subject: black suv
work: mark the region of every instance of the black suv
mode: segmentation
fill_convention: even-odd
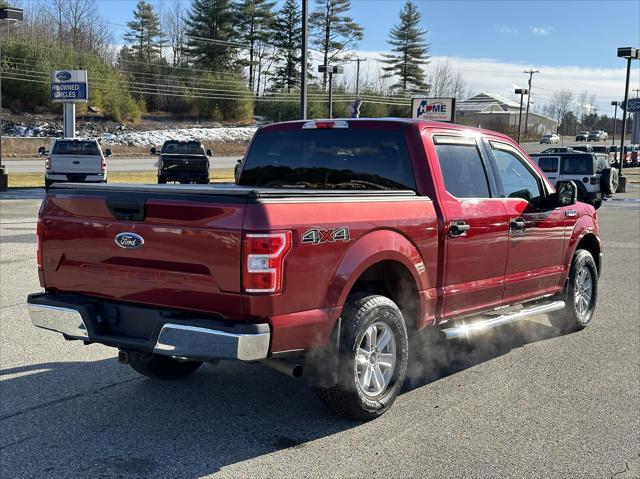
[[[209,183],[209,158],[212,154],[210,150],[205,151],[200,141],[187,141],[169,140],[164,143],[159,154],[159,160],[157,164],[158,170],[158,184],[163,184],[169,181],[174,181],[182,183],[197,183],[204,184]],[[151,149],[152,156],[158,153],[155,147]]]

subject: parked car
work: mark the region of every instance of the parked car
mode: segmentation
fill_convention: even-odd
[[[204,184],[209,183],[209,170],[210,166],[209,159],[212,151],[203,149],[201,142],[193,140],[189,141],[167,140],[163,145],[159,153],[154,146],[150,151],[152,155],[159,154],[159,159],[157,165],[157,171],[158,183],[162,184],[173,181],[183,183],[195,183]]]
[[[586,141],[588,140],[589,132],[587,131],[581,131],[576,134],[575,141]]]
[[[540,140],[540,144],[546,144],[544,143],[551,144],[555,144],[559,143],[560,139],[560,137],[556,134],[546,134],[542,136]]]
[[[601,259],[597,217],[592,206],[576,202],[577,187],[572,181],[553,186],[521,147],[505,135],[466,126],[406,119],[349,119],[288,122],[268,125],[258,130],[242,164],[236,184],[181,187],[148,185],[52,186],[39,212],[37,253],[39,277],[45,292],[29,295],[28,306],[34,325],[63,333],[67,338],[119,348],[119,360],[153,379],[178,379],[190,375],[203,363],[226,359],[258,362],[308,382],[335,413],[360,420],[373,419],[389,409],[403,386],[409,360],[446,350],[420,346],[426,336],[448,340],[493,341],[482,333],[496,326],[545,313],[560,331],[574,331],[589,326],[596,304]]]
[[[610,165],[608,155],[604,154],[574,152],[572,153],[531,155],[533,159],[552,183],[557,184],[561,182],[574,181],[578,188],[578,200],[593,205],[596,209],[600,207],[603,199],[607,199],[614,195],[618,186],[618,171]]]
[[[608,139],[608,135],[605,131],[599,130],[595,130],[588,133],[587,141],[598,141],[602,140],[605,141]]]
[[[552,148],[547,148],[541,151],[541,153],[549,154],[550,153],[560,153],[569,152],[573,151],[573,148],[569,147],[550,147]]]
[[[103,152],[99,142],[95,139],[81,138],[53,139],[49,151],[44,147],[38,148],[38,155],[45,158],[45,188],[49,188],[54,182],[80,182],[107,183],[107,165],[106,158],[112,155],[111,149],[107,149]]]

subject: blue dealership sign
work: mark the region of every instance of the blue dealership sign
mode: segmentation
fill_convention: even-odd
[[[68,82],[70,83],[61,83],[51,84],[51,101],[64,101],[75,102],[73,101],[83,102],[88,100],[87,89],[86,83]]]

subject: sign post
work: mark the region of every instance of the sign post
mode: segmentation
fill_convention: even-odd
[[[412,100],[412,118],[452,123],[455,123],[455,98],[438,98],[414,97]]]
[[[51,101],[56,102],[63,103],[63,134],[65,138],[75,138],[75,103],[87,102],[89,94],[87,80],[87,70],[58,70],[52,72],[51,83]]]

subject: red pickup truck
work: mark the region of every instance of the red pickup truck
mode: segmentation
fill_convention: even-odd
[[[576,186],[571,182],[559,183],[557,192],[518,144],[502,134],[454,125],[403,119],[282,122],[264,127],[255,134],[233,185],[112,185],[56,184],[49,190],[39,212],[37,257],[40,281],[46,292],[29,295],[28,305],[34,325],[63,333],[65,337],[119,348],[119,359],[144,375],[159,379],[178,379],[193,373],[202,363],[225,359],[257,361],[307,381],[335,413],[365,421],[388,410],[401,389],[410,355],[421,347],[417,340],[426,330],[443,339],[486,339],[483,330],[546,312],[554,324],[568,331],[584,328],[592,321],[602,257],[595,208],[576,202]]]

